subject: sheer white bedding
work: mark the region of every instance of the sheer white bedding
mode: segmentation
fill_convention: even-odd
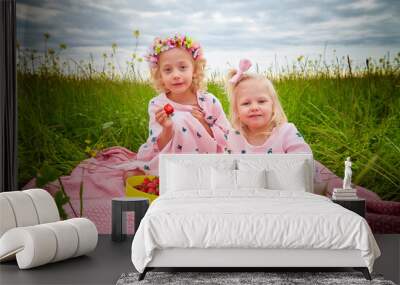
[[[371,273],[374,261],[380,255],[380,251],[365,219],[322,196],[305,192],[293,191],[284,191],[261,189],[242,189],[238,191],[229,191],[207,192],[198,190],[173,192],[162,195],[152,204],[142,221],[135,235],[132,245],[132,262],[140,273],[153,258],[154,249],[179,248],[237,248],[310,249],[358,249],[366,265]]]

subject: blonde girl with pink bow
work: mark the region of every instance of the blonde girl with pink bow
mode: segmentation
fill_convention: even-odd
[[[263,153],[267,154],[274,153],[312,153],[311,149],[293,123],[289,123],[285,114],[273,85],[264,75],[252,74],[247,72],[251,66],[251,61],[241,59],[238,70],[232,70],[228,73],[227,90],[230,102],[230,119],[234,129],[229,131],[226,137],[225,153]],[[380,220],[385,219],[392,229],[399,225],[399,217],[383,217],[382,212],[379,208],[383,204],[378,195],[360,186],[352,185],[357,191],[358,197],[366,199],[368,209],[380,215],[367,214],[371,227],[383,232]],[[318,161],[315,160],[314,193],[331,196],[334,188],[342,188],[343,180]],[[385,201],[385,207],[392,209],[400,209],[400,205],[389,205],[389,202]]]
[[[230,102],[230,118],[234,130],[230,130],[226,136],[226,142],[225,153],[311,153],[311,149],[293,123],[289,123],[280,102],[277,94],[271,81],[262,75],[246,73],[251,66],[251,61],[244,59],[240,61],[238,70],[231,70],[228,74],[227,91]]]

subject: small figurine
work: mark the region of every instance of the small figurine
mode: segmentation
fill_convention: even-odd
[[[345,163],[344,179],[343,182],[343,189],[353,189],[351,188],[351,184],[352,170],[351,169],[352,163],[349,156],[346,160]]]

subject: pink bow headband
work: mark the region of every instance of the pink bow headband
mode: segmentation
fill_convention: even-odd
[[[240,81],[240,80],[244,73],[245,72],[249,69],[252,65],[251,61],[247,59],[241,59],[239,63],[239,69],[237,69],[237,73],[229,80],[230,83],[235,84]]]

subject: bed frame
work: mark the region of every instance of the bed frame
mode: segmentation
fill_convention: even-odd
[[[241,272],[251,268],[336,268],[349,267],[362,272],[367,281],[372,279],[359,250],[340,250],[318,249],[280,249],[218,248],[201,249],[195,248],[169,248],[155,250],[153,259],[139,276],[139,280],[143,280],[147,272],[157,268],[231,268]],[[167,170],[167,165],[168,161],[187,160],[200,163],[206,161],[211,164],[218,159],[236,160],[242,158],[250,158],[259,159],[261,155],[251,155],[247,154],[243,155],[207,154],[198,155],[188,154],[162,154],[159,161],[160,189],[160,195],[164,194],[167,190],[165,186],[168,179]],[[271,161],[278,159],[289,159],[302,160],[306,161],[309,168],[309,187],[306,191],[313,193],[313,185],[314,161],[311,154],[272,154],[261,156]]]
[[[367,281],[372,279],[359,250],[337,250],[303,249],[240,249],[236,248],[226,249],[195,249],[169,248],[171,249],[156,250],[152,260],[145,269],[139,276],[139,280],[143,280],[147,272],[157,268],[233,268],[238,271],[246,271],[246,269],[255,268],[327,268],[349,267],[362,272]]]

